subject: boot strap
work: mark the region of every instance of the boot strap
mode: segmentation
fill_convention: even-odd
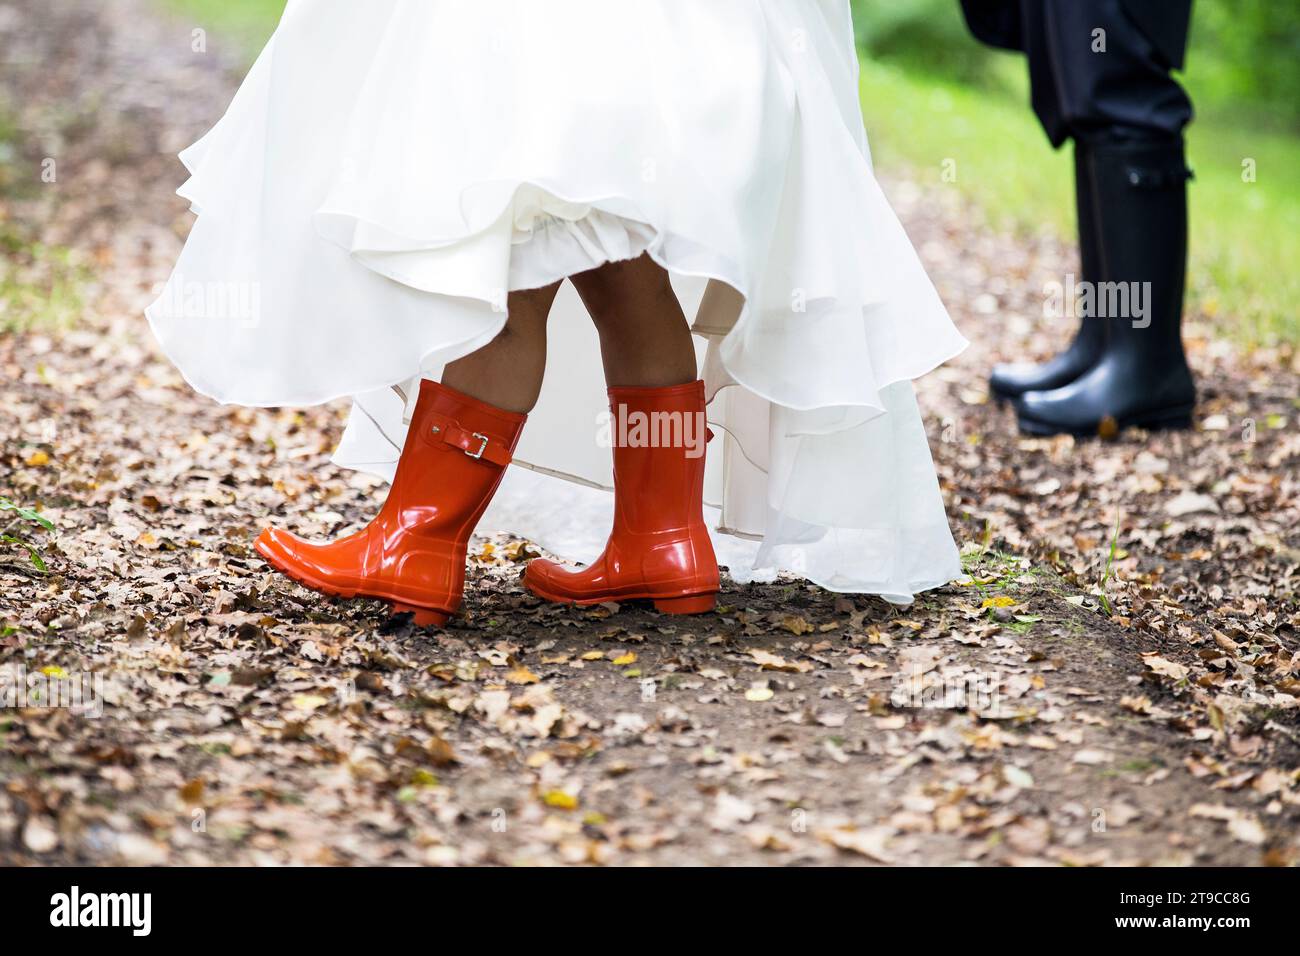
[[[1161,189],[1169,187],[1180,186],[1185,182],[1195,178],[1192,170],[1184,165],[1180,165],[1176,167],[1156,168],[1155,169],[1137,166],[1128,167],[1126,174],[1129,183],[1132,187],[1140,189]]]
[[[437,418],[430,425],[431,437],[452,447],[477,460],[483,460],[502,467],[509,465],[513,457],[510,448],[499,439],[463,428],[458,422],[449,419]]]

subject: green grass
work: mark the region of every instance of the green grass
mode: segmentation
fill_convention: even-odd
[[[274,28],[285,6],[285,0],[156,0],[161,7],[207,31],[210,50],[228,44],[235,47],[235,55],[251,61]]]
[[[84,304],[82,290],[90,275],[86,268],[72,261],[71,253],[63,248],[47,246],[0,222],[0,333],[69,327],[74,323]]]
[[[19,144],[22,135],[7,105],[0,102],[0,334],[37,328],[65,327],[74,321],[82,306],[81,290],[88,276],[85,268],[74,262],[68,250],[43,244],[39,238],[39,226],[11,218],[10,201],[32,198],[33,193],[42,187],[32,171],[31,157],[24,156]]]
[[[1219,332],[1247,345],[1300,340],[1300,274],[1300,175],[1300,137],[1240,128],[1229,116],[1199,118],[1188,130],[1189,156],[1197,177],[1191,188],[1191,308],[1211,319]],[[929,188],[955,188],[972,200],[994,226],[1031,232],[1042,230],[1069,237],[1074,231],[1072,169],[1069,148],[1052,152],[1028,105],[1027,95],[1006,95],[864,61],[861,86],[864,114],[879,169],[908,168]],[[1255,160],[1257,182],[1242,182],[1242,161]],[[955,180],[945,180],[945,161],[955,161]]]

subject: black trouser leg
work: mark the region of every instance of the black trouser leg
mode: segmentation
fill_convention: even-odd
[[[1086,372],[1099,360],[1105,344],[1106,323],[1083,317],[1074,339],[1065,350],[1045,363],[1037,364],[1014,363],[995,366],[990,378],[990,391],[997,399],[1011,399],[1029,391],[1055,389],[1071,382]],[[1082,280],[1095,283],[1100,275],[1101,261],[1097,204],[1088,144],[1079,141],[1075,145],[1075,183]]]
[[[1108,327],[1106,350],[1097,365],[1072,383],[1053,390],[1026,393],[1016,401],[1022,430],[1033,434],[1069,433],[1094,434],[1111,426],[1189,427],[1196,393],[1181,344],[1181,321],[1186,269],[1187,234],[1186,167],[1181,138],[1103,139],[1091,143],[1088,152],[1095,195],[1102,270],[1090,303],[1083,303]]]

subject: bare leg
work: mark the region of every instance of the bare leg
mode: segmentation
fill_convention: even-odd
[[[546,330],[547,320],[560,285],[556,284],[543,288],[509,293],[507,324],[493,341],[479,350],[448,365],[442,379],[444,385],[478,400],[511,412],[529,413],[536,404],[541,388],[546,360]]]
[[[657,388],[690,383],[698,377],[692,334],[681,306],[670,284],[668,273],[646,254],[636,259],[611,263],[571,277],[598,330],[607,385],[614,387],[642,387]]]

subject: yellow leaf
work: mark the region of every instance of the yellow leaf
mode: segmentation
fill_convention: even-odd
[[[45,451],[36,451],[25,460],[25,464],[30,467],[42,467],[46,465],[50,462],[50,457]]]
[[[62,667],[55,665],[51,665],[41,668],[40,672],[44,675],[58,679],[63,679],[69,675]]]
[[[575,810],[578,806],[578,801],[576,797],[562,790],[550,790],[541,795],[542,802],[551,807],[566,810]]]
[[[605,656],[601,651],[590,651],[582,655],[581,659],[585,661],[603,660]]]
[[[1000,595],[996,597],[985,599],[981,606],[981,609],[1014,607],[1018,602],[1013,598],[1004,595]]]
[[[502,558],[514,562],[524,561],[537,555],[536,551],[530,550],[528,543],[522,540],[516,540],[511,542],[501,549]]]
[[[309,694],[299,694],[292,698],[292,706],[296,709],[306,711],[313,711],[329,703],[328,699],[322,696]]]
[[[437,776],[426,769],[421,768],[416,770],[412,777],[411,785],[419,787],[433,787],[437,786],[439,782]]]
[[[633,663],[637,660],[637,656],[634,652],[628,651],[619,656],[614,658],[611,662],[616,666],[625,666]]]
[[[519,685],[535,684],[539,682],[540,678],[523,666],[506,673],[505,678],[508,683]]]
[[[746,700],[754,702],[762,702],[767,701],[773,698],[774,694],[773,690],[765,684],[755,684],[748,689],[745,693]]]

